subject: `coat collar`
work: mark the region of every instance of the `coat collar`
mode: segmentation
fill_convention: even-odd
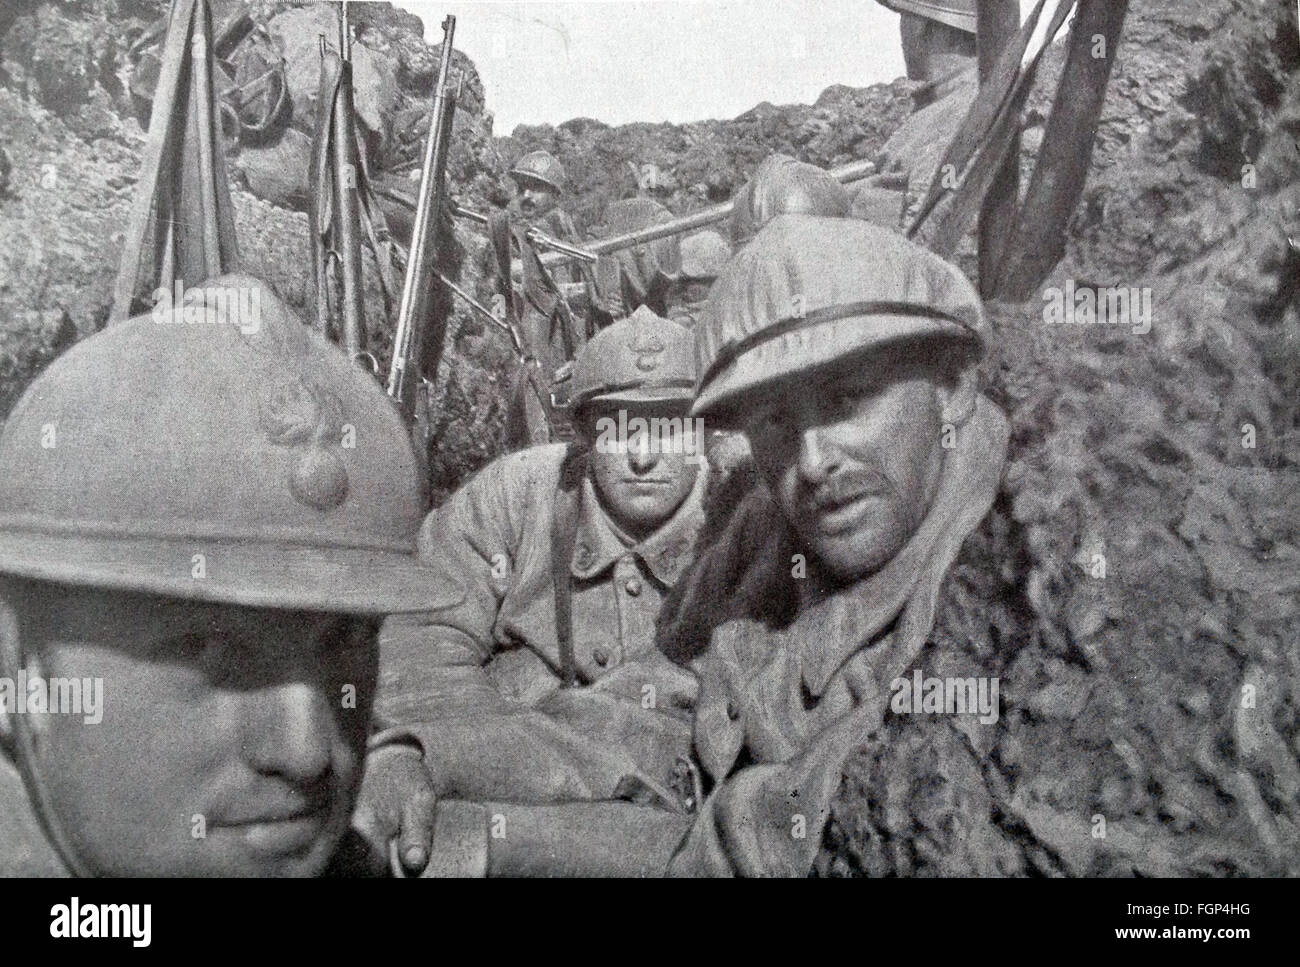
[[[589,474],[583,477],[581,488],[581,499],[571,569],[573,576],[585,580],[592,580],[609,568],[622,556],[631,553],[644,563],[656,579],[665,587],[673,586],[693,561],[697,536],[704,523],[704,497],[708,484],[709,473],[707,464],[701,462],[693,488],[676,512],[664,525],[640,543],[628,543],[600,504]]]

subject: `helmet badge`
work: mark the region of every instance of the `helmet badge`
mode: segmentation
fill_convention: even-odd
[[[652,372],[661,365],[662,357],[666,347],[658,337],[651,335],[631,344],[630,350],[636,357],[635,366],[642,372]]]
[[[329,510],[342,504],[346,497],[349,485],[346,467],[332,448],[340,442],[343,425],[340,401],[335,395],[320,387],[309,387],[297,379],[292,379],[262,399],[259,405],[259,421],[268,440],[274,445],[299,448],[303,451],[289,474],[289,490],[298,501],[319,511]]]

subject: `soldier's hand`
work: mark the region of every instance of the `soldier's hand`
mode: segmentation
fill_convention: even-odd
[[[352,825],[379,855],[390,857],[394,874],[418,875],[428,864],[438,795],[436,787],[417,749],[404,746],[385,746],[371,752],[367,757],[364,779]]]

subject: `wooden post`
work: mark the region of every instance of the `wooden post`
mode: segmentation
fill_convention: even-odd
[[[1063,257],[1066,229],[1085,185],[1105,96],[1129,0],[1080,0],[1069,42],[1069,51],[1035,170],[1013,234],[1005,247],[1000,272],[993,289],[998,299],[1026,301]]]
[[[978,222],[978,277],[980,294],[984,298],[991,297],[998,274],[1004,247],[1014,225],[1019,195],[1019,171],[1020,137],[1018,131],[1012,139],[1006,158],[984,200]],[[1015,35],[1020,25],[1019,0],[977,0],[976,11],[979,80],[982,86],[991,77],[1004,47]]]

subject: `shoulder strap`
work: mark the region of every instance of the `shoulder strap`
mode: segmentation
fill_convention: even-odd
[[[584,452],[571,447],[562,464],[555,496],[551,540],[551,558],[555,605],[556,633],[560,660],[562,688],[576,685],[577,674],[572,635],[572,593],[571,564],[575,545],[580,495],[579,483],[585,473],[586,457]]]

